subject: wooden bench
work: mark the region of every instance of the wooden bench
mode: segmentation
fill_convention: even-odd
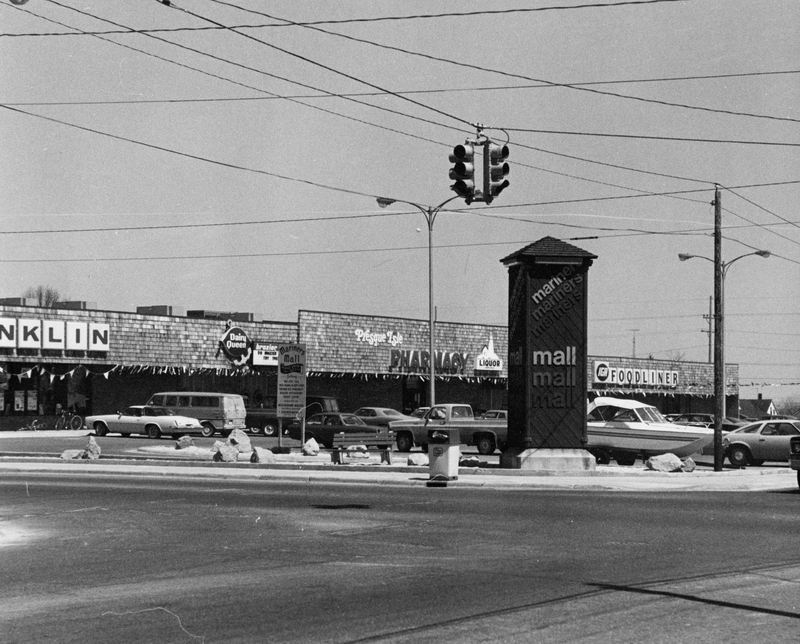
[[[366,445],[368,453],[373,447],[380,451],[381,459],[381,463],[385,462],[391,465],[391,455],[394,442],[394,435],[393,431],[386,429],[380,429],[376,431],[346,432],[337,433],[333,435],[332,452],[332,462],[335,464],[341,464],[345,462],[344,457],[348,451],[347,448],[358,445]]]

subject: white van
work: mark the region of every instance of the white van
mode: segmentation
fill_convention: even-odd
[[[179,415],[197,418],[203,427],[202,435],[208,437],[218,432],[225,436],[235,429],[245,430],[245,422],[246,412],[243,397],[237,394],[212,392],[160,392],[152,395],[148,401],[147,405],[164,407]]]

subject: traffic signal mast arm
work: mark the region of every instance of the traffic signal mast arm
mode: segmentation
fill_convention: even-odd
[[[508,186],[509,182],[506,177],[509,173],[509,165],[506,160],[510,154],[508,146],[495,143],[488,139],[482,141],[474,140],[466,140],[464,144],[455,146],[449,158],[453,164],[448,175],[454,182],[451,186],[452,190],[468,204],[475,202],[484,202],[488,204]],[[483,183],[482,190],[476,186],[475,177],[475,150],[478,146],[483,147]]]

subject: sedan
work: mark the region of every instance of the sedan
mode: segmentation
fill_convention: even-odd
[[[683,425],[706,427],[714,427],[715,421],[714,415],[709,413],[698,413],[670,414],[667,419],[676,424]],[[722,430],[726,432],[735,430],[747,424],[734,418],[723,418],[722,426]]]
[[[320,413],[311,416],[306,420],[305,429],[305,441],[313,438],[320,444],[327,448],[332,448],[334,434],[353,432],[358,433],[377,429],[367,425],[362,419],[354,414],[346,413]],[[287,432],[289,437],[296,440],[302,440],[301,433],[301,424],[298,420],[288,425]]]
[[[148,405],[135,405],[113,414],[86,416],[85,423],[86,427],[94,430],[96,436],[103,436],[110,432],[115,432],[123,435],[138,434],[145,434],[150,438],[157,439],[166,434],[176,438],[185,434],[197,434],[202,435],[203,428],[198,419],[177,415],[167,408]]]
[[[483,413],[480,417],[484,419],[498,419],[507,420],[507,411],[505,410],[490,409]]]
[[[790,441],[793,436],[800,436],[800,421],[794,420],[763,420],[751,423],[729,433],[723,437],[723,447],[730,462],[736,466],[759,465],[766,461],[788,461],[790,452]]]
[[[387,427],[390,421],[405,420],[412,420],[416,419],[391,408],[377,407],[361,407],[353,413],[362,419],[366,424],[376,426]]]

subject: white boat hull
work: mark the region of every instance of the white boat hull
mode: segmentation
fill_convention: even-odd
[[[666,424],[654,424],[636,427],[631,424],[622,427],[619,423],[590,422],[587,425],[588,442],[587,449],[595,449],[641,453],[652,455],[671,453],[682,458],[701,451],[713,442],[713,429]]]

